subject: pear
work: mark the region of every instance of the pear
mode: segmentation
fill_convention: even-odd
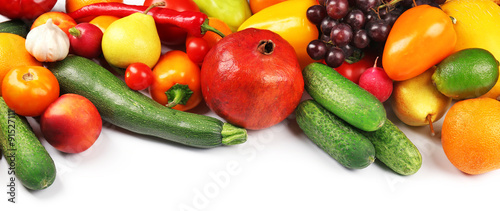
[[[161,42],[157,30],[154,19],[151,15],[147,15],[147,13],[154,5],[149,8],[143,13],[135,13],[117,20],[110,24],[103,34],[102,43],[102,49],[105,60],[111,65],[120,68],[124,68],[133,63],[140,62],[145,64],[152,68],[157,62],[161,54]]]
[[[439,92],[436,87],[432,82],[431,78],[437,67],[432,67],[416,77],[407,80],[395,82],[392,95],[389,101],[393,111],[400,120],[404,123],[411,126],[419,126],[430,125],[431,135],[435,134],[432,123],[442,118],[451,104],[452,98],[446,96]]]

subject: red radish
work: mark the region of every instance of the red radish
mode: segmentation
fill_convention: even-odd
[[[383,68],[378,67],[376,66],[378,57],[375,61],[374,66],[369,68],[362,73],[359,79],[359,86],[363,88],[368,91],[376,97],[379,101],[384,102],[389,98],[392,93],[393,87],[393,83],[392,79],[390,79],[386,73]]]
[[[69,34],[70,32],[69,38],[70,42],[71,50],[74,54],[91,59],[97,57],[102,53],[101,44],[103,33],[98,27],[92,24],[88,23],[80,23],[74,27],[69,29]]]
[[[270,127],[280,122],[292,113],[300,101],[304,90],[304,84],[299,63],[293,47],[279,35],[271,31],[249,28],[229,35],[218,42],[205,56],[201,72],[201,81],[202,93],[207,104],[216,114],[233,124],[248,129],[256,130]]]

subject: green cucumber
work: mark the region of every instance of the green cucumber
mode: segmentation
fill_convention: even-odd
[[[304,132],[306,136],[323,150],[345,167],[353,169],[361,169],[366,167],[375,161],[375,150],[373,144],[355,128],[327,110],[317,102],[311,99],[301,102],[296,109],[296,120],[299,126]]]
[[[63,60],[48,64],[48,67],[57,78],[62,92],[79,94],[90,100],[96,107],[104,120],[114,125],[139,134],[152,136],[189,146],[200,148],[210,148],[223,145],[231,145],[243,143],[247,138],[247,132],[244,128],[240,128],[224,122],[216,118],[198,114],[176,110],[163,106],[142,93],[132,90],[120,79],[104,68],[93,61],[79,56],[70,55]]]
[[[384,106],[377,98],[367,91],[351,81],[344,77],[334,70],[326,65],[321,63],[312,63],[303,68],[303,74],[305,85],[305,89],[310,96],[328,110],[355,127],[365,131],[374,131],[378,129],[384,124],[386,117],[386,112]]]
[[[56,168],[54,162],[49,154],[35,135],[25,117],[17,115],[14,111],[10,110],[1,96],[0,98],[0,146],[3,154],[9,166],[9,174],[15,175],[15,176],[26,188],[34,190],[39,190],[47,188],[54,182],[56,175]]]
[[[420,168],[422,164],[422,158],[418,149],[399,128],[388,119],[387,119],[384,124],[380,129],[373,132],[359,131],[367,137],[372,143],[375,148],[376,154],[376,158],[379,160],[395,172],[402,175],[411,175],[417,172]]]
[[[27,35],[30,29],[30,26],[23,21],[18,19],[14,19],[16,20],[11,20],[3,22],[0,23],[0,33],[9,33],[16,34],[25,38],[26,38]]]

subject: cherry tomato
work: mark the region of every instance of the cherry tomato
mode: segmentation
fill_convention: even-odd
[[[131,63],[126,69],[124,79],[128,87],[134,90],[143,90],[149,87],[153,82],[154,78],[153,79],[153,74],[151,68],[145,64],[143,63]]]
[[[53,23],[59,27],[61,29],[69,36],[69,34],[68,30],[73,27],[77,24],[75,20],[65,13],[61,12],[52,11],[43,14],[36,18],[31,27],[31,29],[32,29],[38,26],[45,24],[49,18],[52,19]]]
[[[417,76],[438,63],[452,53],[454,50],[457,38],[452,21],[448,15],[438,8],[427,5],[419,5],[404,12],[395,22],[390,32],[386,41],[382,58],[383,67],[390,78],[396,81],[403,81]]]
[[[171,50],[161,56],[153,71],[154,79],[153,83],[150,87],[150,95],[154,100],[163,105],[167,105],[177,110],[185,111],[196,107],[202,100],[200,80],[200,69],[198,65],[191,61],[185,52],[178,50]],[[166,94],[170,93],[173,97],[169,98]],[[178,105],[170,104],[172,102],[178,102]],[[182,95],[189,96],[182,99]]]
[[[201,64],[203,61],[205,56],[208,52],[210,49],[208,42],[204,39],[200,37],[191,37],[191,36],[186,39],[186,52],[188,56],[193,62],[197,64]]]
[[[179,27],[167,24],[157,24],[158,33],[161,40],[163,44],[171,46],[174,45],[180,45],[185,43],[187,36],[187,32]],[[199,8],[196,3],[192,0],[145,0],[143,4],[145,6],[149,6],[155,2],[164,1],[166,5],[161,7],[169,8],[180,12],[184,11],[188,11],[199,12]]]
[[[2,91],[3,97],[7,106],[18,114],[24,116],[38,116],[42,114],[47,107],[59,97],[59,84],[56,78],[51,71],[41,66],[20,66],[9,71],[3,80],[2,85]]]
[[[334,69],[339,73],[348,79],[357,84],[358,84],[361,74],[367,69],[374,66],[374,63],[376,58],[375,54],[369,51],[366,51],[363,57],[358,61],[353,63],[349,63],[345,61],[342,65]]]

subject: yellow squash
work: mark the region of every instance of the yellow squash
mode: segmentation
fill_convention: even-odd
[[[316,0],[292,0],[290,1],[286,1],[270,6],[253,15],[240,25],[238,31],[248,28],[266,29],[274,32],[278,34],[290,43],[294,48],[301,66],[302,68],[315,61],[308,56],[306,49],[310,41],[318,38],[319,33],[317,27],[307,19],[306,14],[307,9],[311,6],[317,4]]]
[[[454,50],[457,51],[468,48],[482,48],[491,52],[497,60],[500,60],[500,6],[490,0],[450,0],[440,6],[446,14],[456,19],[456,23],[454,27],[457,34],[457,42]],[[482,96],[500,100],[500,77],[495,86],[487,93]]]

